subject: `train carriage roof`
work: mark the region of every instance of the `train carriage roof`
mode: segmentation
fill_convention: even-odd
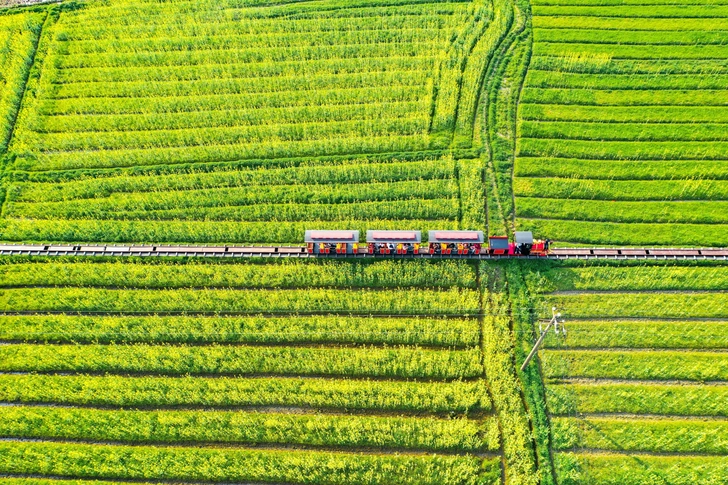
[[[305,232],[305,243],[354,243],[359,241],[359,230],[309,230]]]
[[[452,243],[484,243],[484,233],[481,231],[439,231],[435,230],[433,231],[429,231],[428,236],[429,242]]]
[[[373,230],[368,230],[366,236],[366,242],[383,242],[406,243],[417,243],[421,242],[421,231]]]
[[[490,236],[489,239],[489,244],[490,248],[495,249],[509,249],[509,241],[507,236]]]
[[[515,244],[533,244],[533,236],[531,231],[515,231]]]

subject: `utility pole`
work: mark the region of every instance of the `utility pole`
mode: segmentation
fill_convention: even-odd
[[[556,307],[552,307],[552,317],[545,329],[541,330],[541,334],[531,351],[528,355],[520,369],[523,372],[527,366],[535,355],[550,329],[553,325],[556,334],[560,333],[559,326],[559,322],[562,326],[564,336],[566,333],[566,329],[564,326],[565,320],[558,321],[562,314],[556,311]]]

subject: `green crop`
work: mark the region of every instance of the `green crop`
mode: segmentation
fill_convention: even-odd
[[[677,241],[681,241],[679,246],[694,247],[721,247],[725,238],[725,231],[721,224],[676,224],[626,223],[575,221],[548,219],[521,219],[521,228],[530,230],[537,234],[547,235],[551,240],[573,243],[587,244],[592,247],[604,245],[607,240],[609,245],[650,247],[659,246],[675,247]]]
[[[657,180],[653,181],[645,180],[592,180],[549,178],[518,179],[514,185],[514,190],[517,196],[569,199],[621,200],[644,201],[695,200],[693,201],[728,198],[728,180],[703,180],[699,179],[681,180]]]
[[[18,344],[0,347],[0,371],[37,371],[41,372],[62,371],[123,373],[159,373],[169,375],[199,374],[232,375],[270,374],[293,375],[336,375],[341,376],[449,379],[475,377],[482,374],[479,351],[475,349],[467,350],[429,350],[414,348],[326,348],[242,346],[225,347],[124,345],[71,345],[55,346],[51,353],[45,345]]]
[[[648,351],[549,350],[541,354],[545,376],[554,378],[567,377],[666,380],[728,381],[728,360],[723,352]]]
[[[587,204],[583,200],[575,199],[553,199],[520,197],[517,209],[517,216],[525,219],[534,218],[544,218],[585,221],[597,221],[631,223],[677,223],[700,224],[728,224],[728,202],[722,201],[687,201],[679,202],[647,201],[637,202],[590,200]]]
[[[493,14],[487,1],[470,2],[306,3],[235,2],[223,8],[206,1],[192,5],[175,1],[165,4],[122,2],[79,9],[54,9],[41,40],[5,166],[10,176],[0,229],[5,240],[28,240],[130,242],[300,243],[303,229],[350,226],[360,230],[372,228],[457,229],[460,217],[459,186],[452,156],[439,157],[458,131],[457,146],[466,149],[474,144],[472,128],[484,71],[509,19],[498,17],[497,28],[490,29]],[[423,163],[397,162],[397,158],[427,160]],[[373,165],[362,158],[369,154],[379,158]],[[220,164],[228,164],[226,173],[212,171]],[[343,157],[357,159],[341,165]]]
[[[310,343],[343,343],[400,345],[409,344],[461,347],[477,345],[480,333],[476,320],[463,319],[354,317],[329,315],[323,316],[292,316],[283,318],[262,316],[236,317],[208,316],[138,316],[115,316],[40,315],[0,316],[0,339],[33,342],[96,343]]]
[[[205,480],[238,482],[251,481],[264,481],[309,484],[325,484],[344,483],[365,485],[378,483],[397,484],[447,485],[452,484],[474,485],[480,483],[480,474],[493,475],[498,466],[498,460],[485,460],[472,456],[396,455],[353,454],[313,451],[216,449],[169,447],[88,445],[79,444],[6,442],[0,445],[0,471],[7,474],[47,474],[90,478],[159,479],[193,481]]]
[[[621,293],[588,293],[572,295],[555,295],[548,300],[561,309],[572,318],[595,317],[613,318],[638,317],[658,318],[671,317],[724,318],[728,316],[728,294],[720,292],[672,293]]]
[[[0,398],[7,402],[30,403],[53,403],[134,407],[182,406],[223,407],[248,406],[289,406],[311,408],[332,408],[364,410],[435,412],[462,412],[488,410],[492,407],[483,381],[423,382],[341,379],[275,378],[229,378],[175,377],[69,376],[28,374],[24,375],[7,375],[0,375]]]
[[[515,189],[518,226],[553,239],[588,244],[722,246],[725,232],[722,179],[726,178],[723,164],[711,162],[727,158],[724,123],[726,119],[720,107],[727,103],[726,83],[725,7],[699,3],[651,6],[637,0],[615,2],[603,0],[578,4],[570,0],[553,0],[533,6],[534,41],[531,68],[526,76],[519,116]],[[672,199],[676,204],[656,203]],[[608,202],[583,202],[596,199]]]
[[[526,120],[553,121],[573,121],[614,123],[623,122],[668,123],[677,120],[681,122],[728,122],[728,115],[724,108],[715,106],[703,106],[699,107],[683,106],[678,107],[672,106],[578,106],[535,104],[521,104],[520,109],[521,119]]]
[[[597,413],[664,414],[683,416],[728,416],[728,386],[722,385],[636,384],[610,383],[575,384],[560,384],[554,383],[546,387],[547,406],[552,414]]]
[[[677,265],[656,264],[652,262],[641,262],[634,265],[620,267],[601,265],[584,265],[569,267],[551,267],[530,275],[530,281],[539,292],[566,291],[609,291],[620,290],[633,291],[656,290],[719,290],[728,289],[728,276],[723,265],[709,266]]]
[[[203,190],[210,197],[219,194],[220,201],[248,190],[262,191],[268,186],[276,186],[280,191],[297,192],[313,185],[316,189],[314,193],[323,192],[322,199],[286,199],[275,192],[268,196],[279,195],[274,199],[250,198],[251,202],[266,200],[270,202],[306,202],[327,201],[327,190],[338,189],[341,193],[338,197],[344,197],[343,190],[351,191],[352,187],[371,182],[382,192],[387,192],[388,186],[382,184],[410,181],[418,182],[451,179],[455,177],[455,164],[447,160],[426,159],[421,161],[407,162],[393,160],[383,163],[364,158],[354,158],[328,163],[309,161],[289,165],[270,162],[270,166],[251,166],[249,170],[240,170],[241,167],[215,167],[208,171],[188,168],[181,173],[143,173],[108,174],[98,173],[95,177],[76,180],[62,181],[51,179],[50,183],[19,183],[10,191],[15,202],[58,202],[76,199],[106,199],[112,204],[122,204],[129,200],[134,204],[147,204],[158,198],[194,193]],[[366,186],[360,186],[356,191],[366,193]],[[110,204],[106,209],[110,210],[115,206]],[[180,196],[172,200],[179,203]],[[351,201],[360,200],[352,197]]]
[[[568,322],[568,333],[566,337],[550,334],[545,341],[547,346],[555,347],[565,344],[571,347],[592,348],[656,348],[695,349],[723,349],[728,347],[728,324],[724,322],[696,321],[650,321],[578,320]]]
[[[25,288],[0,290],[0,311],[15,311],[114,312],[250,312],[297,313],[304,312],[384,314],[416,315],[425,313],[458,314],[474,314],[478,312],[478,295],[477,291],[455,289],[442,291],[404,289],[385,292],[369,289],[354,290],[346,292],[337,289],[255,290],[209,289],[158,289],[154,290],[85,288]]]
[[[563,479],[559,482],[564,485],[577,485],[585,483],[605,485],[638,485],[663,482],[678,485],[692,485],[698,483],[706,485],[721,485],[728,474],[728,459],[722,456],[703,456],[699,457],[689,456],[650,456],[619,454],[556,453],[554,459],[554,464],[557,472]]]
[[[475,273],[470,265],[452,261],[439,261],[432,264],[410,261],[348,262],[328,261],[316,262],[288,260],[265,264],[248,261],[234,264],[196,263],[170,264],[157,264],[148,261],[128,262],[101,262],[72,260],[61,262],[52,259],[28,263],[21,260],[0,262],[3,271],[0,277],[0,286],[87,286],[136,288],[277,288],[328,287],[389,287],[393,288],[413,286],[424,287],[454,287],[471,288],[475,286]]]
[[[583,166],[583,160],[575,159],[540,157],[521,157],[515,173],[519,177],[558,177],[560,182],[570,183],[570,179],[617,180],[661,180],[667,183],[677,175],[686,180],[723,180],[728,179],[728,167],[720,161],[703,161],[699,164],[689,161],[662,161],[646,164],[639,161],[606,161],[590,160],[590,172],[582,172],[578,169]]]
[[[622,451],[637,451],[726,454],[728,450],[728,425],[725,421],[713,420],[649,419],[625,418],[608,418],[590,417],[588,418],[553,418],[551,422],[555,448],[565,450],[576,447],[580,448]]]
[[[6,407],[0,411],[0,435],[7,437],[31,437],[43,439],[73,439],[97,441],[116,441],[142,443],[180,443],[279,444],[297,444],[314,446],[381,447],[439,450],[478,451],[487,450],[496,451],[499,445],[497,422],[492,418],[481,423],[465,418],[448,419],[409,417],[348,416],[317,414],[285,414],[250,412],[210,411],[119,411],[18,407]]]
[[[41,220],[8,219],[0,221],[0,232],[7,241],[91,241],[121,243],[133,242],[202,244],[239,243],[255,242],[269,244],[303,244],[305,230],[312,228],[337,230],[344,227],[361,231],[374,227],[380,230],[418,229],[423,231],[434,230],[457,229],[459,225],[456,221],[406,220],[359,219],[336,221],[276,222],[189,221],[114,221],[77,219],[69,220]]]

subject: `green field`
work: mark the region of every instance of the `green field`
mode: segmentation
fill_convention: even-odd
[[[728,302],[724,299],[728,288],[726,265],[655,264],[605,265],[551,264],[527,275],[531,288],[541,290],[536,305],[544,309],[554,305],[568,318],[566,336],[551,333],[541,354],[547,409],[551,417],[551,445],[554,451],[554,465],[559,483],[636,484],[649,482],[719,484],[725,476],[728,435],[726,425],[728,394]]]
[[[725,110],[728,66],[725,27],[728,21],[728,10],[719,2],[534,0],[533,5],[533,52],[519,105],[517,158],[514,185],[516,226],[574,243],[625,245],[724,246],[727,234],[726,175],[728,149]]]
[[[302,245],[305,229],[475,229],[498,235],[526,229],[560,244],[636,246],[727,246],[728,235],[728,3],[723,0],[63,0],[59,3],[0,9],[0,242],[240,244]],[[262,484],[289,485],[725,485],[728,472],[728,269],[724,262],[657,262],[346,260],[0,257],[0,485]],[[534,363],[518,371],[553,304],[566,316],[568,334],[549,334]]]
[[[476,267],[468,263],[444,262],[423,265],[415,262],[336,263],[292,262],[229,264],[210,262],[101,262],[15,259],[4,261],[0,285],[0,333],[4,344],[0,353],[0,401],[11,405],[3,406],[0,433],[6,438],[0,463],[0,473],[118,479],[258,481],[297,483],[488,483],[499,476],[500,432],[484,377],[480,321],[469,315],[480,312]],[[413,306],[414,294],[428,305]]]
[[[229,243],[300,243],[305,227],[334,228],[459,228],[470,176],[479,183],[481,162],[474,147],[473,123],[483,71],[503,28],[501,14],[485,1],[324,1],[320,2],[240,0],[220,2],[180,0],[166,3],[130,1],[63,3],[31,18],[47,17],[4,165],[4,201],[0,231],[4,240]]]

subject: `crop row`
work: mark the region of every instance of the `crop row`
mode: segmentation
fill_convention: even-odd
[[[575,448],[597,449],[619,451],[635,451],[728,454],[728,422],[719,420],[702,420],[619,418],[588,417],[584,418],[562,418],[558,417],[551,420],[554,448],[560,450]]]
[[[680,6],[661,5],[657,10],[651,5],[591,6],[566,5],[562,6],[534,6],[533,13],[535,17],[546,16],[561,16],[566,17],[573,16],[600,17],[613,18],[617,17],[640,18],[644,17],[651,18],[711,18],[728,17],[728,6],[718,5],[702,5]]]
[[[234,188],[206,188],[186,190],[132,192],[128,193],[123,190],[146,185],[156,180],[165,183],[164,177],[146,177],[139,179],[128,177],[128,186],[105,197],[103,191],[109,190],[105,180],[99,179],[78,188],[77,195],[86,195],[97,187],[99,192],[92,194],[98,198],[84,199],[71,199],[75,195],[69,191],[65,196],[72,200],[55,202],[42,202],[43,198],[50,199],[64,194],[57,191],[49,191],[45,196],[39,196],[40,202],[13,202],[15,195],[19,193],[21,199],[27,199],[41,192],[49,184],[33,185],[28,184],[11,186],[3,212],[7,216],[15,215],[45,219],[49,217],[72,219],[93,216],[101,218],[138,211],[177,211],[188,209],[200,212],[208,208],[223,207],[252,206],[249,211],[259,212],[272,204],[274,209],[280,209],[279,214],[294,210],[305,211],[299,220],[315,219],[331,210],[345,210],[347,204],[361,209],[353,218],[362,216],[375,217],[381,207],[384,212],[398,210],[397,203],[402,202],[405,206],[413,200],[420,200],[425,208],[432,200],[436,206],[454,198],[457,194],[454,180],[441,179],[394,182],[329,185],[244,185]],[[337,209],[337,204],[346,204],[343,208]],[[388,202],[385,204],[373,204],[373,202]],[[295,173],[291,171],[291,178],[295,179]],[[229,184],[225,180],[221,185]]]
[[[160,66],[195,65],[215,64],[232,60],[238,63],[258,62],[305,61],[340,58],[361,58],[397,56],[424,56],[437,57],[446,46],[443,42],[439,42],[435,39],[424,39],[421,43],[340,44],[320,46],[291,46],[267,48],[256,47],[248,48],[237,47],[232,49],[210,50],[203,49],[187,51],[122,53],[107,52],[96,54],[83,54],[59,58],[58,69],[80,68]]]
[[[728,158],[728,143],[721,141],[693,141],[663,140],[644,143],[637,141],[589,140],[555,139],[542,139],[527,138],[519,140],[518,156],[538,156],[595,159],[602,159],[621,160],[626,159],[651,161],[652,160],[698,160],[702,159],[723,160]]]
[[[728,112],[724,107],[706,106],[697,107],[683,106],[605,106],[601,107],[591,106],[580,106],[533,104],[520,104],[520,120],[555,121],[611,122],[615,123],[632,122],[655,123],[685,123],[689,122],[702,123],[709,123],[728,122]]]
[[[586,350],[559,350],[553,349],[541,353],[541,357],[545,376],[551,378],[601,378],[624,379],[665,380],[721,381],[728,381],[728,359],[725,352],[707,352],[614,350],[608,351]]]
[[[560,199],[583,199],[633,201],[655,201],[722,200],[728,200],[728,180],[703,180],[699,179],[669,180],[599,180],[560,178],[530,178],[522,177],[514,181],[514,191],[517,197],[532,197]]]
[[[523,91],[521,103],[609,106],[724,106],[728,104],[728,93],[724,90],[640,90],[630,89],[622,90],[618,89],[608,90],[532,88],[527,85]]]
[[[0,153],[4,152],[8,143],[15,117],[20,107],[21,98],[24,91],[24,83],[30,69],[35,46],[45,15],[41,13],[22,13],[3,17],[2,22],[6,28],[0,34],[0,70],[2,74],[0,86]]]
[[[540,278],[534,278],[540,292],[581,290],[582,291],[657,290],[728,290],[728,273],[723,265],[708,266],[643,264],[638,266],[623,266],[619,267],[598,265],[570,267],[550,267],[539,273]]]
[[[280,23],[280,18],[286,16],[293,21],[290,28],[278,26],[278,32],[285,32],[300,25],[302,21],[318,22],[316,29],[325,29],[328,21],[338,21],[329,28],[342,31],[341,23],[384,22],[391,17],[397,22],[402,22],[402,17],[416,20],[452,17],[454,23],[460,20],[459,16],[468,12],[469,2],[432,2],[428,0],[406,1],[385,1],[329,2],[325,4],[304,4],[288,1],[282,2],[261,2],[254,4],[243,2],[226,2],[222,4],[207,2],[192,5],[188,2],[157,5],[144,4],[141,10],[139,4],[115,4],[112,9],[106,4],[71,12],[66,15],[70,32],[92,32],[103,37],[122,32],[124,27],[141,29],[154,35],[159,35],[159,25],[169,25],[180,30],[184,27],[207,29],[216,22],[227,23],[254,20],[264,28],[271,24]],[[179,17],[179,24],[168,22],[170,14]],[[140,10],[146,16],[142,19],[139,15]],[[118,21],[115,25],[110,20]],[[129,32],[126,36],[134,36]]]
[[[152,199],[178,196],[173,203],[182,203],[182,198],[203,190],[207,194],[220,194],[220,199],[235,195],[237,191],[261,192],[272,185],[271,192],[286,190],[293,192],[313,186],[317,191],[327,191],[322,185],[341,185],[340,190],[358,191],[374,193],[387,191],[392,187],[381,184],[409,181],[425,184],[430,180],[441,180],[455,178],[455,165],[451,159],[445,158],[438,160],[427,159],[423,161],[409,162],[392,161],[381,163],[365,159],[356,159],[325,165],[304,161],[300,166],[288,167],[273,166],[269,167],[236,170],[228,169],[205,171],[188,170],[183,173],[125,175],[97,173],[95,177],[83,178],[68,181],[47,183],[16,183],[9,189],[8,194],[11,199],[18,202],[48,202],[78,199],[113,198],[113,207],[117,207],[129,198],[133,198],[133,204],[138,207]],[[295,195],[289,198],[279,197],[270,201],[296,200]],[[318,201],[313,194],[302,203]],[[319,201],[330,201],[326,193]],[[361,184],[362,188],[352,189],[354,184]],[[373,185],[373,190],[367,190],[364,185]],[[267,199],[256,199],[253,195],[250,201],[261,201]],[[196,203],[202,202],[197,194]],[[134,194],[142,191],[148,195]],[[211,190],[226,188],[228,191]],[[448,194],[447,189],[439,189]],[[168,193],[178,191],[177,195]]]
[[[229,139],[221,140],[196,138],[192,132],[186,136],[195,145],[140,148],[131,148],[120,150],[101,150],[97,147],[87,151],[21,154],[9,168],[32,171],[151,166],[160,164],[205,163],[260,158],[282,158],[296,156],[300,157],[360,153],[411,151],[438,147],[425,132],[424,119],[413,118],[408,120],[392,120],[388,123],[381,123],[371,120],[361,126],[355,121],[328,124],[323,123],[298,126],[260,128],[244,133],[229,133],[236,139],[246,135],[247,142],[231,143]],[[255,141],[255,132],[262,136],[266,130],[272,137],[278,129],[288,130],[289,139],[271,138]],[[91,140],[75,140],[69,133],[67,140],[69,146],[88,144]],[[169,145],[172,140],[157,136],[157,141]],[[119,143],[111,138],[105,140],[118,147]],[[128,136],[126,142],[134,144],[134,136]],[[400,128],[408,128],[410,133],[396,131]],[[395,131],[387,131],[388,126]]]
[[[718,44],[724,43],[724,34],[718,31],[628,31],[628,32],[612,30],[584,29],[538,29],[534,30],[534,41],[538,43],[543,42],[570,43],[618,44],[681,45],[695,45]]]
[[[571,347],[588,348],[663,348],[686,349],[728,349],[728,323],[717,321],[620,321],[608,320],[594,321],[572,320],[568,323],[568,336],[558,338],[552,334],[547,337],[546,346],[555,347],[565,344]]]
[[[474,314],[478,312],[478,292],[473,290],[455,289],[443,291],[404,289],[383,292],[371,289],[364,289],[347,291],[332,289],[259,290],[207,289],[112,289],[67,287],[69,288],[25,288],[0,290],[0,311],[11,312],[25,311],[42,312],[53,311],[76,312],[250,312],[296,313],[301,312],[345,312],[410,315],[440,313],[447,315],[456,314]]]
[[[359,230],[363,235],[367,229],[391,230],[418,229],[422,231],[456,229],[460,226],[455,221],[441,220],[436,221],[420,220],[399,221],[376,219],[365,220],[360,218],[346,221],[267,222],[189,221],[122,221],[86,220],[38,220],[10,219],[0,220],[0,231],[5,241],[63,241],[76,242],[80,241],[156,243],[167,242],[174,243],[205,244],[236,243],[303,244],[305,230],[312,228],[338,230],[343,228]]]
[[[697,45],[685,46],[671,45],[667,46],[657,45],[632,45],[598,44],[551,43],[534,44],[533,56],[560,56],[567,52],[577,52],[582,55],[606,55],[621,59],[724,59],[728,57],[728,46],[722,45]]]
[[[520,157],[515,168],[516,178],[537,177],[560,177],[559,183],[568,183],[570,179],[615,180],[662,180],[668,184],[676,178],[685,180],[728,179],[728,163],[721,161],[701,160],[699,164],[694,161],[650,161],[646,163],[642,161],[594,160],[585,160],[566,158],[528,157]],[[584,164],[588,164],[589,170],[583,170]],[[699,108],[706,111],[710,108]],[[574,106],[569,108],[577,110]]]
[[[552,199],[519,197],[517,205],[517,217],[524,218],[538,218],[629,223],[633,222],[656,223],[728,224],[728,201],[700,201],[666,202],[659,201],[645,202],[601,201],[590,200],[587,205],[582,199]]]
[[[522,144],[531,138],[565,141],[578,140],[620,141],[642,141],[646,142],[659,141],[704,141],[709,142],[728,141],[726,134],[728,125],[720,123],[633,123],[564,122],[558,121],[547,122],[531,121],[522,121],[519,126],[519,134]]]
[[[643,317],[656,318],[672,317],[711,318],[728,318],[728,293],[723,292],[647,293],[632,293],[628,292],[602,293],[597,292],[574,295],[554,295],[548,299],[572,318],[598,317],[607,318]]]
[[[539,71],[529,71],[528,83],[531,88],[586,89],[609,90],[617,89],[626,90],[632,89],[641,90],[645,89],[652,90],[666,89],[671,90],[693,90],[712,89],[719,90],[728,88],[728,77],[723,75],[713,75],[677,74],[672,73],[668,76],[664,74],[607,74],[603,73],[599,75],[578,73],[567,73],[555,71]]]
[[[483,482],[480,476],[485,470],[491,481],[500,474],[497,460],[485,460],[471,456],[348,454],[344,453],[280,450],[276,451],[166,447],[122,446],[46,443],[5,442],[0,444],[0,473],[67,476],[83,478],[104,478],[185,481],[240,482],[263,482],[309,484],[323,484],[346,483],[354,485],[366,485],[380,483],[410,485],[475,485]]]
[[[285,76],[220,79],[204,79],[197,81],[141,81],[135,82],[121,81],[63,84],[45,86],[43,93],[45,98],[62,99],[98,97],[107,98],[135,98],[138,103],[149,97],[199,96],[228,94],[285,93],[291,91],[315,91],[319,89],[347,89],[379,86],[383,88],[401,86],[418,87],[426,84],[421,76],[425,76],[427,72],[392,71],[374,72],[339,74],[324,73],[308,77],[293,74]]]
[[[51,80],[52,84],[108,82],[151,81],[190,81],[206,79],[220,79],[264,77],[288,77],[296,74],[310,76],[330,72],[341,74],[393,71],[415,72],[432,70],[435,66],[436,59],[425,57],[393,56],[383,58],[379,57],[350,59],[337,59],[306,62],[297,61],[269,62],[238,64],[234,62],[227,62],[197,66],[121,67],[66,69],[54,72]]]
[[[466,287],[471,288],[475,286],[475,273],[470,265],[452,261],[431,262],[409,261],[346,262],[318,262],[314,264],[307,261],[286,260],[268,264],[248,263],[227,265],[198,263],[176,264],[156,264],[120,262],[62,261],[47,260],[40,262],[9,261],[1,261],[0,286],[96,286],[134,288],[157,288],[161,289],[201,287],[210,288],[250,288],[345,287],[350,286],[399,288],[411,286],[432,287]]]
[[[56,115],[122,115],[141,114],[149,116],[164,113],[190,113],[208,111],[232,110],[244,106],[254,109],[274,109],[312,106],[337,105],[416,101],[426,95],[428,86],[424,84],[389,86],[384,89],[380,86],[367,86],[358,88],[306,90],[270,93],[215,94],[191,96],[182,95],[178,96],[148,97],[143,99],[114,97],[58,99],[38,99],[36,110],[39,115],[51,116]]]
[[[372,348],[221,346],[82,345],[54,345],[14,344],[0,347],[0,371],[15,372],[66,372],[159,373],[167,375],[203,374],[228,375],[316,375],[368,377],[452,379],[476,377],[482,373],[479,350],[430,350],[410,347]]]
[[[216,411],[140,411],[42,408],[13,406],[0,409],[0,435],[7,437],[30,438],[75,439],[91,441],[113,441],[143,443],[179,443],[194,442],[262,444],[297,444],[315,446],[380,447],[441,451],[496,451],[499,446],[497,422],[491,418],[480,422],[465,418],[447,419],[404,417],[387,417]]]
[[[551,383],[546,386],[546,401],[550,413],[558,415],[572,415],[576,413],[611,413],[650,414],[688,416],[711,416],[728,417],[728,385],[706,385],[698,384],[682,385],[678,384],[604,383],[596,382],[594,383],[575,383],[569,384]]]
[[[227,148],[255,150],[257,142],[265,147],[266,142],[280,143],[302,141],[325,141],[328,137],[342,139],[364,136],[384,136],[394,133],[405,135],[426,134],[428,121],[426,113],[415,113],[408,116],[383,120],[366,116],[342,121],[268,124],[236,127],[211,127],[174,130],[162,129],[150,131],[130,132],[125,131],[92,133],[87,137],[81,137],[76,133],[33,133],[27,132],[21,137],[17,137],[14,142],[14,149],[28,149],[42,153],[77,151],[86,151],[85,156],[95,150],[99,150],[112,153],[117,150],[147,150],[157,148],[199,147],[208,148],[217,144]]]
[[[728,28],[728,19],[716,17],[691,18],[687,17],[677,18],[654,18],[650,15],[637,18],[631,18],[627,15],[611,17],[580,17],[560,15],[556,16],[534,15],[533,20],[533,28],[554,28],[614,30],[627,31],[636,31],[640,30],[651,31],[721,31]],[[648,7],[650,12],[654,14],[656,10],[654,7]],[[665,7],[660,6],[660,10]]]
[[[477,345],[480,333],[476,320],[423,318],[387,318],[332,316],[294,316],[283,318],[256,316],[245,317],[161,316],[91,316],[35,314],[37,315],[0,316],[0,340],[36,342],[87,343],[198,343],[248,343],[252,344],[279,343],[339,343],[467,347]],[[724,330],[718,327],[713,338],[725,340]]]
[[[577,485],[585,483],[597,485],[641,485],[647,483],[668,483],[674,485],[721,485],[728,474],[728,460],[724,457],[686,456],[652,456],[621,454],[554,453],[554,464],[556,472],[562,479],[559,483],[563,485]]]
[[[219,207],[191,207],[159,210],[139,209],[126,212],[94,211],[82,208],[78,211],[70,211],[62,206],[60,213],[48,213],[36,207],[26,206],[24,210],[17,207],[9,207],[5,215],[11,217],[41,219],[53,219],[59,217],[72,219],[149,220],[169,220],[176,221],[193,220],[216,221],[235,221],[296,222],[308,219],[318,221],[346,221],[358,218],[363,220],[372,219],[405,220],[417,219],[432,220],[458,220],[458,199],[407,199],[398,201],[343,203],[345,204],[259,204],[238,206],[230,204]]]
[[[202,21],[198,19],[180,17],[176,23],[165,23],[165,35],[171,37],[195,35],[200,36],[219,36],[232,35],[308,33],[313,32],[350,34],[353,26],[366,31],[395,31],[403,29],[424,29],[433,30],[460,20],[461,15],[440,15],[421,8],[417,11],[404,12],[388,11],[386,6],[379,7],[386,15],[363,17],[330,17],[322,22],[321,18],[298,18],[293,22],[283,22],[275,18],[258,18],[254,20],[217,18],[209,22]],[[62,33],[68,42],[83,42],[127,40],[132,39],[139,40],[159,37],[159,31],[152,17],[148,17],[149,23],[142,23],[121,25],[97,23],[70,23],[64,26]]]
[[[19,403],[56,403],[70,405],[112,406],[127,407],[205,407],[290,406],[312,408],[414,412],[447,413],[462,413],[491,410],[491,405],[484,381],[423,382],[343,379],[322,379],[271,377],[262,378],[148,377],[16,374],[1,374],[0,379],[0,401]]]
[[[355,104],[345,105],[264,109],[252,109],[241,106],[237,110],[217,111],[205,111],[186,113],[172,113],[142,116],[134,115],[66,115],[58,117],[38,118],[36,126],[31,127],[37,132],[48,133],[76,132],[81,136],[89,136],[93,132],[120,131],[135,131],[165,129],[184,129],[208,127],[252,126],[269,123],[341,121],[352,118],[376,118],[381,116],[404,117],[410,112],[416,112],[428,108],[423,105],[430,105],[430,99],[424,98],[417,101],[409,102]]]
[[[725,0],[535,0],[532,4],[546,6],[550,5],[557,6],[573,5],[578,6],[604,6],[633,5],[637,6],[652,5],[669,5],[673,6],[682,5],[688,6],[699,5],[717,5],[726,4]]]
[[[244,32],[246,23],[240,22],[241,32],[224,34],[217,33],[213,36],[196,35],[168,36],[159,36],[151,38],[133,39],[128,38],[107,40],[95,39],[88,41],[67,40],[57,50],[66,56],[74,56],[99,53],[140,53],[209,50],[230,50],[244,45],[246,49],[255,48],[279,48],[294,45],[305,46],[356,45],[383,44],[389,43],[398,44],[415,44],[423,42],[440,41],[446,40],[451,33],[444,29],[428,28],[369,29],[365,26],[357,30],[349,31],[318,31],[283,33]],[[257,23],[253,20],[249,25]]]
[[[593,57],[577,57],[571,55],[558,57],[537,57],[532,59],[529,69],[540,70],[598,74],[602,73],[619,74],[700,74],[716,75],[728,73],[728,61],[715,59],[687,60],[654,60],[616,59],[607,58],[600,61]],[[606,36],[610,31],[601,30]],[[670,35],[664,31],[660,33]]]

